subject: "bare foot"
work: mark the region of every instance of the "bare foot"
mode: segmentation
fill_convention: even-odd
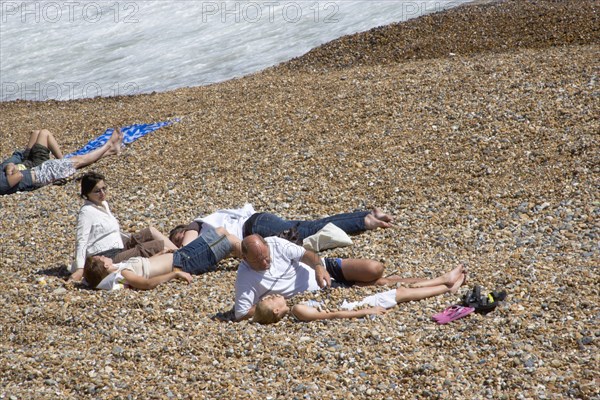
[[[459,264],[456,268],[442,275],[442,279],[444,279],[444,284],[449,287],[453,287],[457,280],[461,279],[461,277],[464,273],[465,270],[463,265]]]
[[[111,154],[119,154],[121,151],[123,136],[119,128],[115,128],[115,129],[113,133],[109,139],[110,149]]]
[[[372,212],[373,215],[379,220],[386,222],[392,222],[393,219],[392,218],[390,215],[386,214],[379,209],[378,208],[374,208]]]
[[[365,226],[366,230],[372,230],[378,228],[387,228],[391,227],[391,224],[385,221],[379,219],[373,214],[367,214],[365,217]]]
[[[457,292],[462,285],[466,282],[466,273],[462,273],[459,278],[454,284],[450,289],[450,292],[453,294],[457,293]]]

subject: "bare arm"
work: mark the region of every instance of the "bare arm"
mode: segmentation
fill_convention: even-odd
[[[331,286],[331,278],[329,274],[325,268],[322,264],[321,259],[317,254],[307,249],[306,251],[300,260],[302,262],[315,270],[315,277],[320,288]]]
[[[193,278],[190,274],[182,271],[175,271],[160,275],[150,278],[141,277],[137,275],[132,271],[125,270],[121,272],[121,273],[126,280],[129,285],[137,289],[146,290],[153,289],[159,285],[163,283],[168,282],[174,279],[178,279],[186,281],[191,284]]]
[[[189,230],[184,233],[183,241],[182,242],[182,246],[184,246],[190,243],[194,240],[199,236],[199,232],[193,230]]]
[[[382,307],[374,307],[357,310],[341,310],[329,312],[325,311],[321,311],[313,307],[301,304],[297,304],[292,308],[291,313],[297,318],[302,321],[308,322],[317,320],[338,319],[347,319],[363,317],[367,315],[383,315],[387,310]]]
[[[68,280],[76,281],[80,281],[83,277],[83,273],[84,269],[83,268],[79,268],[69,276]]]
[[[21,172],[17,169],[15,164],[11,163],[10,163],[5,166],[5,172],[7,180],[8,183],[10,187],[14,187],[16,185],[22,180],[23,176]]]
[[[247,314],[246,314],[240,318],[236,319],[236,322],[238,322],[252,318],[255,312],[256,305],[254,305],[248,310]]]

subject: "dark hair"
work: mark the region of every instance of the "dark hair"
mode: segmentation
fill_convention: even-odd
[[[175,235],[181,232],[182,231],[184,231],[187,226],[188,225],[183,224],[179,224],[181,225],[178,225],[170,231],[169,235],[169,239],[172,243],[173,242]]]
[[[99,259],[91,257],[87,257],[84,266],[83,276],[90,287],[95,288],[109,273],[105,267],[105,265],[103,261]]]
[[[105,179],[104,175],[93,171],[85,174],[81,177],[81,197],[86,199],[88,194],[93,190],[97,183]]]

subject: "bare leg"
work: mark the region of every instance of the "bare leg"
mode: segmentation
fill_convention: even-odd
[[[163,241],[165,250],[176,250],[178,249],[176,245],[171,242],[168,237],[164,236],[160,231],[153,227],[149,227],[151,233],[154,240],[161,240]]]
[[[380,286],[384,286],[401,283],[410,284],[422,282],[428,280],[425,278],[403,278],[397,275],[392,275],[380,278],[376,281],[371,284],[373,285]]]
[[[119,154],[121,149],[121,144],[123,136],[119,130],[115,129],[110,139],[101,147],[87,154],[80,156],[75,156],[70,159],[73,161],[75,169],[79,169],[91,164],[92,164],[102,158],[112,155]]]
[[[443,294],[448,292],[451,290],[445,285],[440,285],[436,286],[428,287],[412,288],[400,287],[396,289],[396,299],[397,303],[412,301],[416,301],[435,296]]]
[[[27,144],[26,148],[31,149],[35,143],[37,143],[40,130],[33,130],[30,135],[29,140]]]
[[[375,260],[361,259],[342,259],[342,272],[343,276],[346,280],[356,282],[358,286],[374,285],[378,279],[382,277],[384,269],[383,264]]]
[[[429,287],[441,285],[445,285],[451,287],[460,276],[460,275],[467,270],[461,265],[443,275],[434,279],[418,278],[403,278],[397,275],[393,275],[386,277],[382,277],[372,284],[379,286],[401,283],[411,284],[412,287]]]
[[[48,148],[52,153],[56,159],[62,159],[63,155],[59,145],[54,137],[50,131],[44,129],[40,131],[33,131],[35,132],[39,132],[37,139],[35,143],[42,145]]]
[[[465,271],[464,265],[458,265],[457,267],[439,277],[432,279],[419,282],[412,285],[414,287],[431,287],[440,285],[444,285],[448,287],[452,287],[457,280],[462,276]]]
[[[466,276],[464,273],[459,273],[457,277],[456,281],[451,284],[453,285],[441,284],[433,286],[417,287],[408,288],[404,287],[400,287],[396,289],[396,300],[398,303],[402,302],[422,300],[423,299],[439,295],[449,292],[456,293],[458,290],[464,283]],[[449,275],[447,273],[443,276]],[[428,282],[434,281],[433,279]],[[454,270],[450,272],[456,271]]]

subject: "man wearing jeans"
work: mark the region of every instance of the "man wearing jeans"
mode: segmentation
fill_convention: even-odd
[[[170,232],[169,239],[179,247],[184,246],[194,240],[206,227],[223,228],[240,240],[252,234],[258,234],[263,237],[276,236],[291,229],[295,229],[297,234],[295,239],[299,242],[316,233],[329,223],[332,223],[348,234],[355,234],[378,228],[387,228],[391,226],[392,218],[378,209],[373,210],[339,214],[329,217],[311,221],[287,220],[270,213],[256,213],[251,204],[246,204],[242,209],[220,210],[205,217],[200,217],[188,225],[179,225]]]

